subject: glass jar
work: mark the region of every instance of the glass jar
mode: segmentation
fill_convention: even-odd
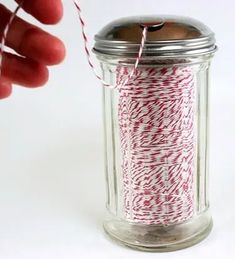
[[[104,222],[104,228],[107,234],[115,240],[132,248],[149,251],[171,251],[187,247],[199,242],[208,235],[212,227],[212,221],[209,209],[208,188],[208,119],[209,69],[212,56],[216,49],[214,35],[209,28],[194,19],[181,17],[135,17],[118,20],[108,25],[97,35],[94,50],[101,64],[104,80],[111,85],[117,85],[113,90],[108,87],[103,88],[105,142],[105,166],[107,185],[107,216]],[[147,35],[141,60],[133,76],[127,80],[133,69],[140,46],[144,26],[148,28]]]

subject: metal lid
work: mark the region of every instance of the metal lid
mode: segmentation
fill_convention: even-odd
[[[142,36],[143,26],[148,26],[147,38],[145,44],[143,55],[148,56],[183,56],[207,54],[215,51],[216,50],[214,33],[206,26],[202,23],[194,19],[186,17],[168,16],[148,16],[144,17],[130,17],[117,20],[109,24],[100,31],[95,37],[95,45],[93,50],[98,54],[104,54],[118,56],[134,56],[138,53]]]

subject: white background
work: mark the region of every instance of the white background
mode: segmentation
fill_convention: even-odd
[[[215,1],[196,0],[178,1],[166,0],[162,1],[140,0],[130,1],[80,0],[87,23],[91,46],[94,34],[109,21],[124,16],[143,14],[173,14],[193,16],[205,23],[215,31],[219,50],[213,61],[211,81],[211,146],[210,187],[211,205],[214,221],[214,228],[209,238],[194,247],[172,253],[157,254],[138,252],[114,244],[105,238],[102,229],[102,220],[105,209],[105,186],[103,168],[101,94],[101,88],[86,63],[77,15],[72,1],[65,1],[65,15],[63,21],[56,27],[48,26],[48,30],[61,37],[65,42],[67,49],[67,57],[63,64],[52,69],[50,80],[45,88],[31,90],[15,86],[13,97],[0,102],[0,259],[51,259],[100,258],[105,259],[136,258],[192,258],[235,258],[234,246],[235,236],[235,187],[234,183],[235,177],[235,104],[234,91],[235,30],[234,13],[235,7],[232,0]],[[12,11],[15,6],[11,0],[2,0]],[[21,11],[20,15],[34,22],[35,21]]]

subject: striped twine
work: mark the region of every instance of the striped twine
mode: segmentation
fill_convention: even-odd
[[[77,8],[78,13],[81,26],[82,30],[82,36],[84,41],[85,51],[87,57],[88,63],[97,78],[102,82],[103,86],[105,86],[111,88],[120,88],[126,85],[133,76],[135,73],[140,62],[143,52],[146,39],[147,35],[147,31],[148,27],[146,26],[143,27],[142,37],[139,50],[138,52],[138,56],[137,57],[133,68],[128,75],[126,79],[122,79],[124,80],[118,84],[120,85],[111,85],[105,81],[104,80],[99,74],[96,70],[92,61],[90,51],[88,45],[88,39],[85,27],[85,20],[83,19],[82,12],[80,6],[76,0],[74,0],[75,7]]]
[[[195,86],[193,70],[189,67],[176,66],[174,67],[142,67],[137,69],[134,79],[131,79],[127,86],[119,89],[118,114],[118,120],[121,148],[122,187],[123,195],[124,212],[126,219],[134,223],[164,225],[168,225],[180,223],[191,218],[194,213],[194,183],[196,154],[195,111]],[[126,74],[130,72],[130,68],[122,66],[117,67],[117,81],[122,81]]]

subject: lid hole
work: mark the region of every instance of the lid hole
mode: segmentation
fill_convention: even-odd
[[[148,31],[149,32],[154,32],[159,30],[163,28],[165,23],[163,22],[159,22],[161,23],[141,23],[140,26],[143,30],[146,26]]]

